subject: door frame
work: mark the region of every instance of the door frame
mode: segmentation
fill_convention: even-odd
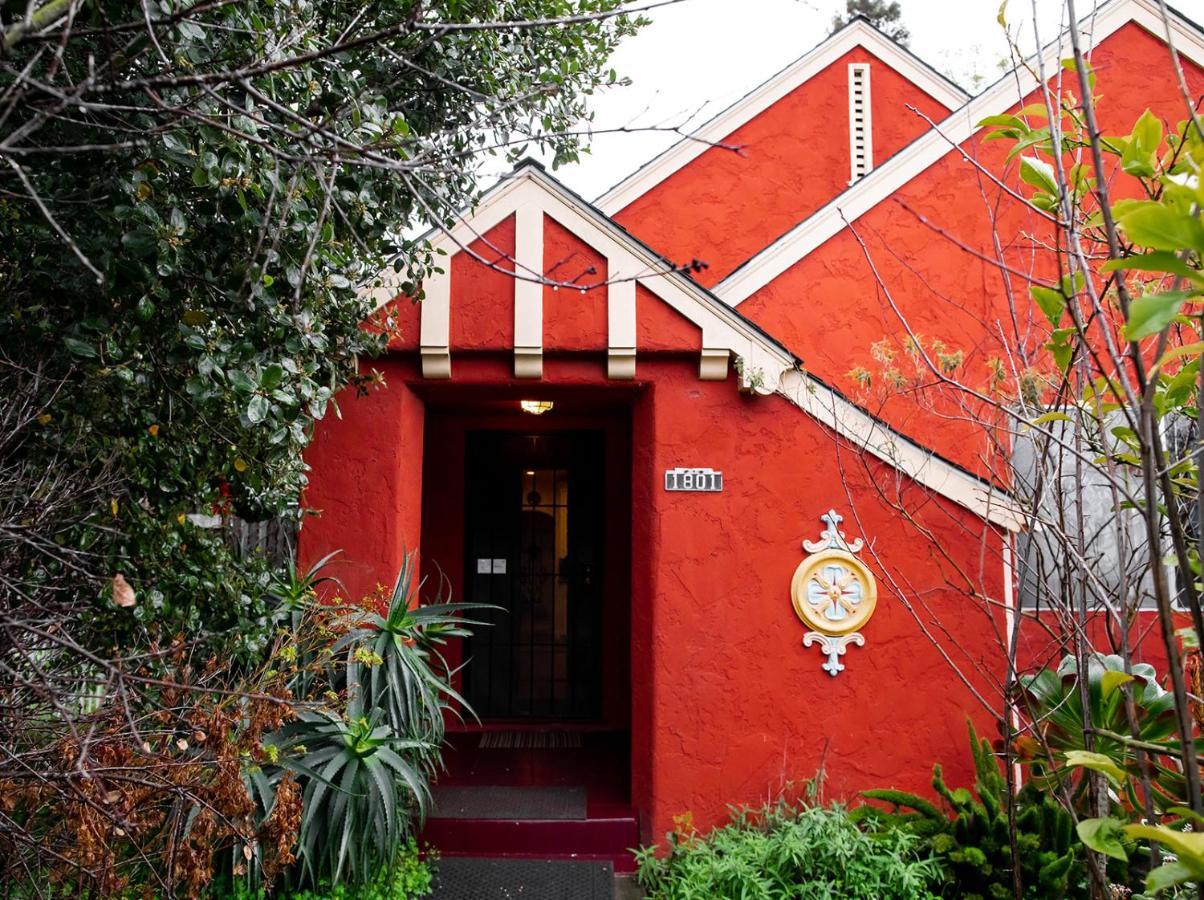
[[[433,596],[441,583],[444,599],[466,600],[464,576],[467,568],[465,537],[467,434],[473,431],[500,431],[547,435],[563,431],[600,431],[604,437],[603,464],[607,489],[603,495],[602,526],[606,558],[600,591],[603,598],[601,646],[602,683],[601,714],[599,721],[494,720],[484,723],[452,715],[447,724],[450,731],[526,728],[533,729],[607,729],[632,730],[632,531],[632,398],[628,395],[605,407],[574,413],[570,409],[540,417],[517,412],[477,411],[470,400],[455,404],[427,404],[423,458],[422,571],[427,587],[423,597]],[[454,666],[464,661],[463,646],[449,646],[447,658]],[[464,685],[459,674],[452,685],[459,691]]]

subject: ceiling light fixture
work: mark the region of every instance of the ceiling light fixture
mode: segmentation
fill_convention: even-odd
[[[534,415],[541,415],[549,411],[553,408],[553,402],[544,400],[520,400],[520,408],[525,412]]]

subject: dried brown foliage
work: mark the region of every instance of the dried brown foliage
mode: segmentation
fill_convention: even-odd
[[[145,679],[102,702],[93,714],[76,720],[59,740],[38,753],[25,755],[19,770],[4,766],[0,786],[0,877],[8,885],[25,884],[32,895],[119,895],[138,885],[155,896],[197,896],[211,884],[222,864],[236,877],[257,866],[269,884],[291,862],[301,820],[301,793],[294,779],[286,776],[278,785],[275,804],[264,818],[244,779],[249,768],[270,761],[262,739],[292,718],[292,698],[279,671],[256,672],[231,685],[218,675],[218,661],[210,659],[199,673],[193,670],[181,641],[168,653],[168,675]]]

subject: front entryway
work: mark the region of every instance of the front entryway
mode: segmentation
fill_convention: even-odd
[[[466,649],[471,663],[465,670],[465,695],[481,720],[595,720],[601,715],[602,678],[601,651],[602,615],[601,574],[604,563],[602,501],[604,495],[603,436],[601,432],[579,431],[536,434],[484,431],[466,435],[466,601],[494,606],[475,615],[488,625],[477,628]]]
[[[476,398],[452,385],[427,397],[422,550],[429,584],[442,583],[444,596],[493,608],[473,611],[472,637],[447,649],[454,664],[463,663],[455,685],[473,711],[449,720],[444,762],[423,836],[447,859],[476,859],[456,876],[493,875],[491,859],[596,862],[619,874],[633,870],[632,848],[640,842],[639,819],[632,800],[631,686],[631,420],[629,404],[613,394],[555,398],[555,411],[539,417],[520,413],[518,399]],[[529,889],[534,870],[514,870]]]

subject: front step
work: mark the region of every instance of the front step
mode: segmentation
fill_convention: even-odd
[[[421,841],[432,845],[441,856],[609,861],[618,873],[635,872],[635,862],[631,850],[639,845],[638,819],[631,815],[570,820],[548,819],[429,818],[421,835]]]
[[[608,862],[593,862],[550,860],[525,860],[510,858],[479,858],[462,857],[445,859],[437,863],[432,900],[482,900],[496,898],[521,898],[525,900],[613,900],[615,883],[613,870]]]

